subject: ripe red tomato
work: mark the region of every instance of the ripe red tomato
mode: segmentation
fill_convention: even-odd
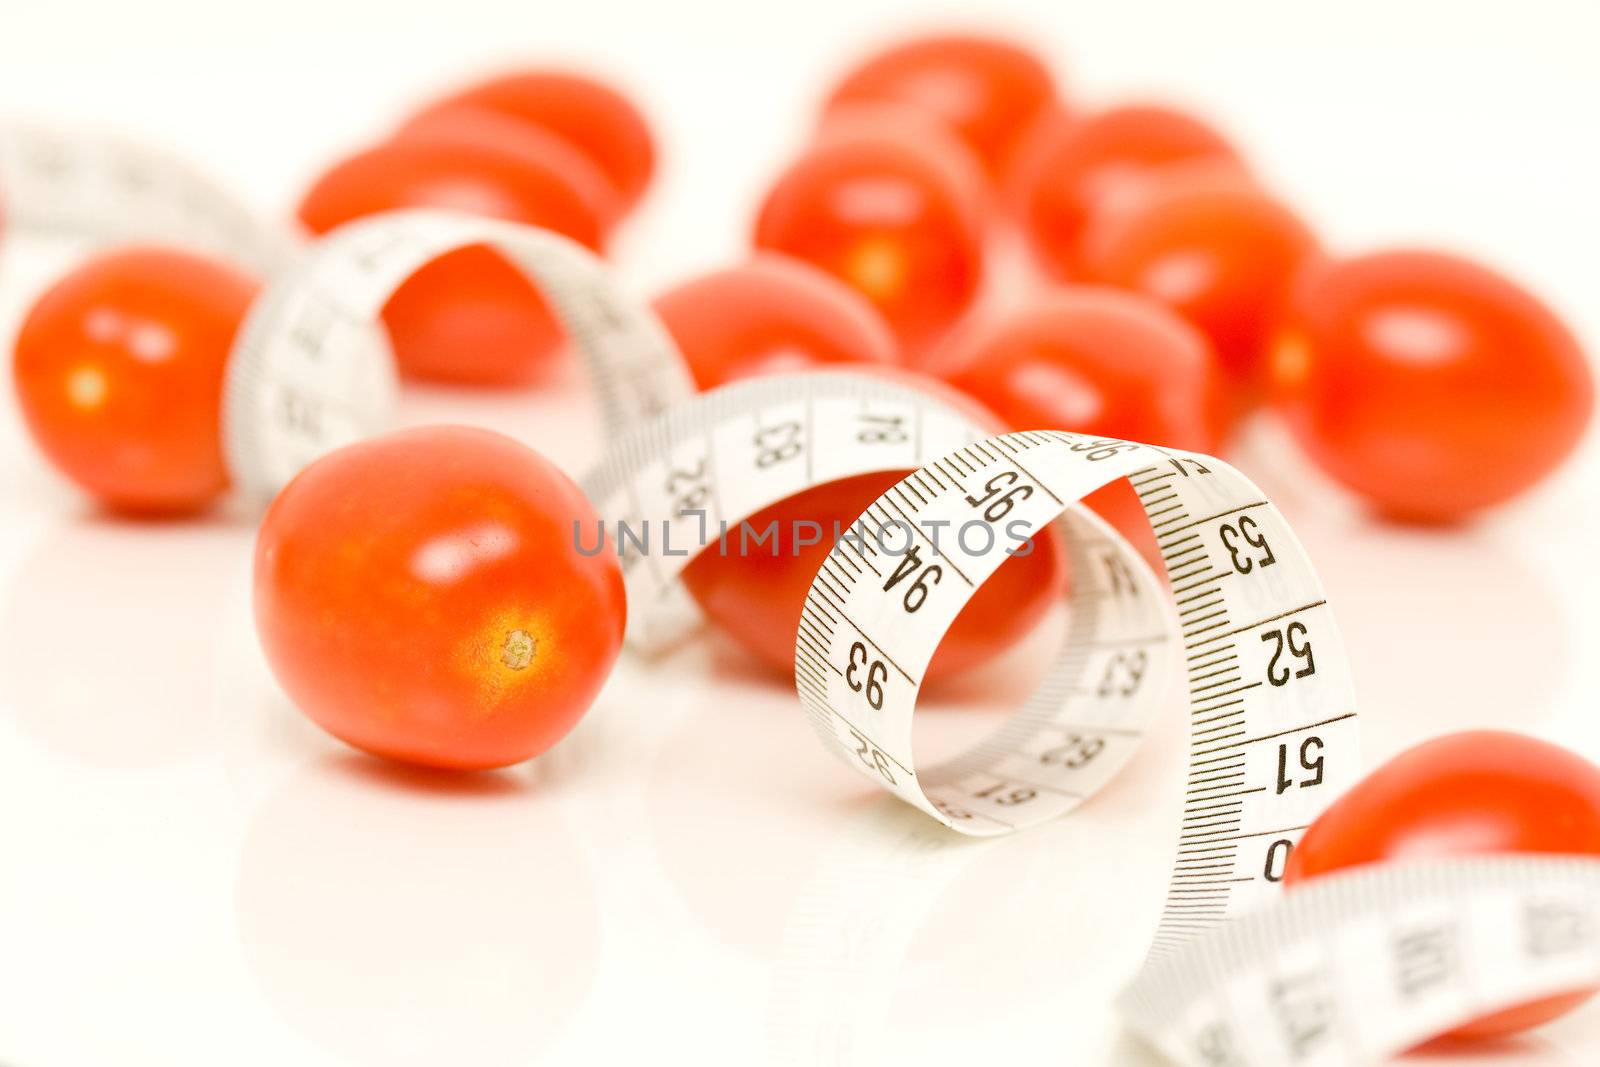
[[[414,116],[401,130],[402,136],[441,118],[475,110],[497,114],[557,136],[588,157],[606,177],[617,197],[619,214],[633,208],[648,186],[655,167],[655,145],[647,122],[635,105],[618,91],[594,79],[571,72],[533,69],[510,73],[473,85],[433,103]]]
[[[1437,738],[1405,751],[1373,772],[1333,804],[1309,828],[1288,859],[1283,882],[1291,887],[1332,872],[1368,863],[1407,861],[1459,854],[1542,853],[1600,855],[1600,767],[1559,746],[1519,734],[1495,731],[1468,731]],[[1503,1036],[1539,1025],[1575,1007],[1595,992],[1589,989],[1496,1013],[1450,1032],[1450,1036],[1465,1038]]]
[[[1174,168],[1204,165],[1243,171],[1244,164],[1223,136],[1195,116],[1159,106],[1133,105],[1112,108],[1078,120],[1063,117],[1042,124],[1035,134],[1019,177],[1017,194],[1026,234],[1038,262],[1058,278],[1071,280],[1082,276],[1082,239],[1093,215],[1146,188],[1153,177]]]
[[[1134,293],[1100,287],[1077,287],[1050,292],[991,325],[967,332],[943,353],[936,372],[995,412],[1010,429],[1063,429],[1204,452],[1216,451],[1223,432],[1216,361],[1204,336],[1159,303]]]
[[[540,169],[552,169],[571,185],[599,222],[599,237],[590,245],[597,248],[609,238],[612,229],[625,213],[625,206],[611,178],[585,153],[552,131],[493,110],[465,105],[430,109],[410,119],[393,139],[477,143],[493,150],[508,150],[533,158]]]
[[[599,251],[603,205],[597,203],[592,170],[560,145],[526,140],[493,143],[472,132],[453,132],[443,125],[357,153],[333,167],[312,186],[300,204],[300,219],[318,235],[353,219],[404,207],[431,207],[457,210],[546,227]],[[517,384],[538,376],[561,346],[562,331],[535,286],[501,256],[481,246],[454,251],[424,266],[396,290],[382,313],[401,371],[411,377],[483,385]]]
[[[899,354],[895,339],[871,304],[855,290],[801,261],[774,255],[758,255],[740,266],[703,275],[673,288],[655,299],[654,308],[681,350],[699,388],[706,390],[738,378],[805,369],[822,364],[895,364]]]
[[[234,335],[258,289],[257,281],[224,264],[178,250],[155,247],[131,247],[99,255],[78,267],[46,292],[28,313],[15,342],[13,373],[20,409],[37,444],[56,467],[109,508],[130,513],[186,513],[207,505],[228,486],[219,427],[225,370]]]
[[[1000,320],[965,332],[942,353],[937,371],[946,380],[983,403],[1012,430],[1061,429],[1209,453],[1219,450],[1226,424],[1216,360],[1204,336],[1161,304],[1133,293],[1099,287],[1076,287],[1050,293]],[[1121,480],[1092,493],[1085,501],[1134,544],[1159,571],[1162,565],[1154,536],[1136,493]]]
[[[996,38],[965,35],[921,37],[877,53],[846,74],[824,104],[827,114],[862,103],[888,103],[908,105],[938,117],[965,141],[989,173],[997,179],[1006,173],[1031,126],[1056,105],[1056,89],[1050,71],[1041,59],[1018,43]]]
[[[858,289],[876,306],[912,357],[937,341],[975,298],[982,275],[983,187],[972,156],[955,139],[930,136],[925,129],[910,137],[900,125],[865,118],[831,129],[779,178],[761,207],[754,234],[755,246],[805,259]]]
[[[1315,237],[1288,208],[1233,176],[1206,174],[1153,182],[1147,191],[1121,210],[1098,213],[1083,242],[1085,272],[1088,279],[1145,293],[1165,303],[1199,328],[1211,341],[1239,409],[1255,403],[1266,388],[1268,347],[1298,270],[1319,253]]]
[[[395,432],[343,448],[312,463],[283,490],[263,520],[255,555],[254,592],[257,627],[269,664],[288,695],[313,721],[342,740],[375,755],[438,768],[477,769],[507,766],[543,752],[568,732],[593,701],[618,655],[625,622],[625,593],[615,554],[582,555],[574,531],[594,528],[595,514],[576,486],[557,468],[517,441],[476,428],[437,426]]]
[[[776,523],[776,537],[741,555],[738,531],[730,531],[726,556],[713,544],[689,564],[683,575],[684,584],[713,623],[759,659],[787,675],[793,671],[796,634],[808,590],[833,544],[834,523],[845,530],[880,496],[910,471],[870,473],[815,486],[774,504],[746,520],[756,534]],[[1033,552],[1008,559],[974,595],[946,634],[928,668],[926,679],[934,682],[987,662],[1026,636],[1065,594],[1067,580],[1065,547],[1054,530],[1035,539]],[[978,423],[1002,432],[993,414],[944,384],[915,372],[874,364],[859,370],[922,389],[969,414]],[[802,544],[811,531],[796,524],[815,522],[822,528],[820,543]]]
[[[1388,252],[1327,264],[1309,272],[1295,293],[1287,326],[1271,361],[1275,400],[1294,435],[1318,465],[1387,514],[1412,521],[1448,521],[1510,499],[1543,478],[1575,448],[1588,422],[1595,402],[1591,371],[1577,340],[1548,308],[1520,287],[1484,267],[1453,256],[1426,252]]]

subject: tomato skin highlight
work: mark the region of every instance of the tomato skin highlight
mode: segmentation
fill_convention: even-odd
[[[620,648],[627,613],[621,573],[614,551],[583,555],[596,541],[596,514],[571,479],[526,446],[496,433],[468,427],[436,426],[395,432],[351,445],[313,462],[284,489],[263,519],[255,554],[254,605],[261,644],[278,682],[305,714],[335,737],[377,756],[440,769],[486,769],[510,765],[545,751],[573,727],[603,686]]]
[[[868,473],[815,486],[773,504],[745,520],[751,531],[746,553],[737,528],[730,528],[726,555],[714,540],[683,572],[683,582],[712,623],[758,659],[784,675],[792,675],[798,626],[810,586],[833,544],[834,524],[847,531],[874,500],[903,478],[909,470]],[[965,606],[935,652],[924,679],[934,683],[983,664],[1025,637],[1066,593],[1069,579],[1065,546],[1054,527],[1033,541],[1033,551],[1006,560]],[[1003,432],[995,416],[969,397],[927,375],[897,367],[867,364],[848,369],[922,390],[962,412],[979,425]],[[820,543],[801,545],[796,523],[820,525]],[[776,540],[755,541],[776,522]],[[947,551],[957,533],[945,530]]]
[[[608,214],[612,219],[634,208],[648,187],[655,170],[656,148],[647,120],[626,96],[595,78],[564,70],[533,69],[510,72],[469,86],[448,95],[423,108],[402,126],[398,135],[405,137],[439,120],[454,121],[465,113],[489,113],[558,137],[586,156],[603,173],[617,200],[617,208]]]
[[[759,211],[753,238],[756,248],[781,253],[812,263],[862,292],[879,310],[910,358],[916,359],[942,337],[976,297],[982,280],[984,189],[972,155],[955,139],[928,135],[935,127],[907,131],[902,124],[857,116],[848,123],[834,124],[776,180]]]
[[[1043,123],[1035,134],[1015,190],[1023,225],[1037,263],[1061,280],[1076,280],[1084,275],[1082,241],[1094,215],[1112,209],[1173,168],[1205,164],[1244,173],[1245,164],[1227,140],[1207,123],[1182,111],[1155,105],[1128,105],[1105,110],[1080,119],[1062,116]]]
[[[1232,174],[1206,171],[1153,181],[1138,197],[1117,210],[1101,212],[1093,220],[1083,243],[1086,279],[1140,292],[1164,303],[1193,324],[1210,340],[1238,411],[1256,405],[1266,391],[1270,347],[1298,272],[1321,254],[1315,236],[1287,207]]]
[[[544,227],[571,238],[597,252],[601,250],[603,205],[594,202],[591,171],[562,146],[550,152],[534,141],[488,141],[478,132],[438,128],[364,150],[338,163],[316,181],[300,203],[299,217],[313,233],[321,234],[357,218],[406,207],[430,207],[462,211]],[[540,376],[562,345],[563,332],[536,287],[500,255],[484,247],[470,247],[449,253],[423,266],[395,291],[382,313],[402,373],[413,378],[488,386],[521,384]]]
[[[900,358],[897,342],[872,305],[854,289],[804,262],[777,255],[757,255],[742,265],[693,278],[660,295],[652,306],[682,352],[699,389],[706,390],[743,377],[805,369],[828,364],[896,364]]]
[[[1516,284],[1469,260],[1430,251],[1392,251],[1325,264],[1307,272],[1298,286],[1272,361],[1274,403],[1300,445],[1321,468],[1389,517],[1416,522],[1449,522],[1511,499],[1550,473],[1577,447],[1593,413],[1593,375],[1577,339],[1548,308]]]
[[[908,106],[938,118],[962,138],[994,180],[1004,179],[1031,127],[1056,105],[1057,95],[1053,77],[1042,59],[1016,42],[994,37],[966,35],[936,35],[909,40],[871,55],[843,77],[824,103],[825,120],[839,111],[859,104],[890,103]]]
[[[34,440],[54,466],[111,510],[134,515],[190,514],[211,504],[229,485],[220,432],[222,393],[232,340],[259,288],[258,281],[222,263],[179,250],[152,246],[133,246],[101,254],[80,265],[39,297],[16,337],[12,370],[19,407]]]
[[[1137,294],[1108,288],[1080,286],[1047,293],[999,320],[965,331],[942,352],[935,372],[997,414],[1009,430],[1060,429],[1215,454],[1225,439],[1228,419],[1215,357],[1203,335],[1162,305]],[[1131,485],[1120,479],[1086,496],[1085,502],[1112,525],[1159,571],[1165,566],[1144,509]]]
[[[977,399],[1013,430],[1060,429],[1202,452],[1216,451],[1224,433],[1216,360],[1205,338],[1189,324],[1154,301],[1132,293],[1101,287],[1077,287],[1048,293],[998,321],[967,333],[943,353],[935,370],[951,384]]]
[[[1386,762],[1332,804],[1315,821],[1289,855],[1282,883],[1291,888],[1332,872],[1366,864],[1414,860],[1453,855],[1517,853],[1600,855],[1600,767],[1557,745],[1511,732],[1480,730],[1451,734],[1419,744]],[[1449,1040],[1507,1036],[1551,1020],[1592,996],[1593,989],[1522,1005],[1478,1019],[1445,1035]]]

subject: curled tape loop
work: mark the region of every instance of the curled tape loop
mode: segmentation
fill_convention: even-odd
[[[322,454],[384,428],[394,407],[395,377],[392,355],[375,327],[380,311],[398,287],[422,266],[453,250],[483,244],[502,254],[542,291],[583,360],[600,402],[606,428],[614,434],[692,394],[692,385],[671,340],[653,315],[621,296],[598,258],[574,241],[541,229],[467,215],[418,209],[385,213],[342,226],[311,247],[298,263],[273,278],[242,324],[230,358],[223,413],[224,448],[237,484],[264,504],[305,465]]]

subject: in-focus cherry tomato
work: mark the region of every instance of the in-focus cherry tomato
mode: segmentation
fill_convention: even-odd
[[[191,513],[212,502],[228,485],[219,427],[225,370],[233,338],[259,286],[255,280],[224,264],[176,249],[132,247],[99,255],[74,270],[42,295],[23,322],[15,343],[13,374],[20,409],[37,444],[56,467],[108,507],[130,513]]]
[[[655,145],[647,122],[635,105],[618,91],[590,77],[566,71],[533,69],[509,73],[463,89],[434,103],[415,115],[400,132],[421,128],[450,112],[478,110],[499,114],[556,135],[589,158],[607,177],[624,212],[634,206],[647,188],[655,167]]]
[[[1216,360],[1205,337],[1166,307],[1138,294],[1101,287],[1076,287],[1052,292],[994,322],[963,332],[942,354],[936,372],[995,412],[1011,430],[1062,429],[1209,453],[1219,450],[1226,424]],[[1124,534],[1159,569],[1160,553],[1137,494],[1121,480],[1092,493],[1085,501]]]
[[[807,592],[833,544],[834,529],[847,530],[873,502],[910,471],[867,474],[815,486],[774,504],[746,520],[751,533],[747,552],[737,529],[730,530],[726,555],[714,541],[684,571],[684,584],[712,622],[758,658],[785,674],[793,671],[795,639]],[[1065,594],[1067,579],[1065,547],[1054,530],[1034,539],[1032,551],[1009,558],[973,596],[947,632],[927,670],[927,679],[934,682],[987,662],[1026,636]],[[852,369],[917,387],[969,414],[977,423],[1002,432],[994,415],[939,381],[904,369],[874,364]],[[757,545],[753,539],[771,526],[776,534]],[[818,543],[807,544],[819,528]]]
[[[1460,854],[1537,853],[1600,855],[1600,768],[1562,747],[1523,735],[1497,731],[1468,731],[1437,738],[1405,751],[1370,774],[1322,813],[1291,852],[1282,880],[1292,887],[1332,872],[1371,863],[1405,861]],[[1547,1022],[1590,997],[1593,989],[1524,1005],[1480,1019],[1451,1032],[1451,1037],[1470,1038],[1508,1035]]]
[[[357,153],[333,167],[312,186],[300,205],[300,219],[318,235],[353,219],[405,207],[435,207],[496,217],[548,228],[600,250],[602,205],[596,204],[592,170],[563,146],[527,140],[490,142],[471,132],[455,133],[443,125]],[[454,251],[423,267],[397,289],[382,313],[401,372],[415,378],[483,385],[517,384],[538,376],[561,346],[562,331],[537,289],[516,268],[488,248],[474,247]]]
[[[1062,117],[1040,124],[1020,168],[1017,192],[1024,228],[1036,258],[1052,274],[1067,281],[1083,276],[1081,243],[1092,216],[1145,188],[1153,177],[1175,166],[1189,167],[1200,164],[1243,171],[1243,163],[1223,136],[1199,119],[1180,111],[1158,106],[1134,105],[1110,108],[1081,119]]]
[[[861,291],[878,309],[913,358],[937,341],[971,304],[981,284],[984,191],[972,155],[955,139],[929,136],[930,129],[917,129],[909,136],[902,126],[884,121],[852,121],[845,127],[833,127],[779,178],[763,203],[755,228],[755,246],[809,261]]]
[[[676,341],[700,389],[709,389],[741,377],[801,370],[825,364],[896,364],[899,357],[897,342],[871,304],[858,292],[808,264],[785,256],[759,255],[740,266],[703,275],[669,290],[655,300],[654,309]]]
[[[1593,412],[1594,390],[1591,371],[1577,340],[1550,310],[1516,284],[1477,264],[1449,255],[1419,251],[1380,253],[1317,266],[1296,287],[1287,326],[1271,361],[1275,398],[1295,437],[1321,468],[1391,516],[1413,521],[1450,521],[1514,497],[1547,475],[1576,447]]]
[[[877,53],[846,74],[826,101],[826,113],[864,103],[891,103],[908,105],[940,118],[966,142],[988,172],[998,179],[1006,173],[1031,126],[1056,105],[1056,87],[1047,65],[1037,56],[1016,42],[983,36],[953,35],[918,38]]]
[[[1256,403],[1265,390],[1269,346],[1297,271],[1319,253],[1316,238],[1288,208],[1235,177],[1208,173],[1152,182],[1145,192],[1118,210],[1096,213],[1084,241],[1084,267],[1088,279],[1145,293],[1165,303],[1199,328],[1212,343],[1238,410]]]
[[[568,732],[592,703],[620,651],[627,605],[616,554],[579,551],[594,535],[596,515],[577,487],[557,468],[517,441],[482,429],[438,425],[396,432],[348,446],[313,462],[282,491],[263,521],[256,549],[254,588],[256,625],[269,663],[287,694],[311,719],[341,740],[376,755],[431,767],[473,769],[506,766],[543,752]]]

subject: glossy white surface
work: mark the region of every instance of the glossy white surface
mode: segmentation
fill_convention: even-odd
[[[457,781],[392,769],[348,752],[301,718],[275,688],[256,647],[247,601],[252,520],[234,508],[191,524],[128,524],[100,517],[33,454],[6,393],[0,404],[0,1062],[10,1067],[122,1064],[745,1062],[986,1063],[1029,1058],[1084,1065],[1153,1063],[1109,1015],[1109,998],[1141,958],[1165,889],[1184,757],[1179,708],[1111,789],[1068,819],[996,843],[950,842],[892,799],[876,797],[815,743],[790,691],[716,637],[700,636],[655,663],[627,658],[584,724],[546,757],[501,774]],[[0,114],[97,120],[187,151],[270,213],[286,216],[298,187],[336,151],[379,132],[410,100],[496,59],[574,53],[624,77],[644,98],[667,143],[665,176],[616,251],[622,276],[640,294],[737,256],[761,186],[802,137],[808,106],[860,37],[907,23],[922,5],[724,4],[530,6],[466,0],[412,15],[386,5],[286,3],[253,15],[176,0],[116,6],[67,1],[6,11],[0,39]],[[1492,258],[1542,291],[1597,348],[1600,151],[1593,139],[1595,13],[1584,0],[1465,10],[1462,4],[1353,2],[1327,7],[1217,0],[1192,4],[1010,5],[1010,20],[1059,56],[1080,100],[1176,92],[1213,113],[1338,247],[1431,240]],[[1600,452],[1593,445],[1557,481],[1518,506],[1458,532],[1403,531],[1366,521],[1262,429],[1236,458],[1281,504],[1319,565],[1353,658],[1371,760],[1443,731],[1490,725],[1536,732],[1599,759]],[[520,396],[411,391],[404,421],[471,420],[506,429],[580,473],[601,446],[572,379]],[[1591,1062],[1600,1041],[1600,1008],[1591,1007],[1530,1038],[1446,1062],[1563,1067]],[[1028,654],[948,691],[926,717],[931,747],[965,732],[1026,680]],[[6,248],[0,267],[0,329],[9,334],[29,295],[72,257]],[[884,858],[921,868],[914,900],[886,899],[873,871]],[[879,936],[842,943],[817,934],[811,917],[876,925]]]

